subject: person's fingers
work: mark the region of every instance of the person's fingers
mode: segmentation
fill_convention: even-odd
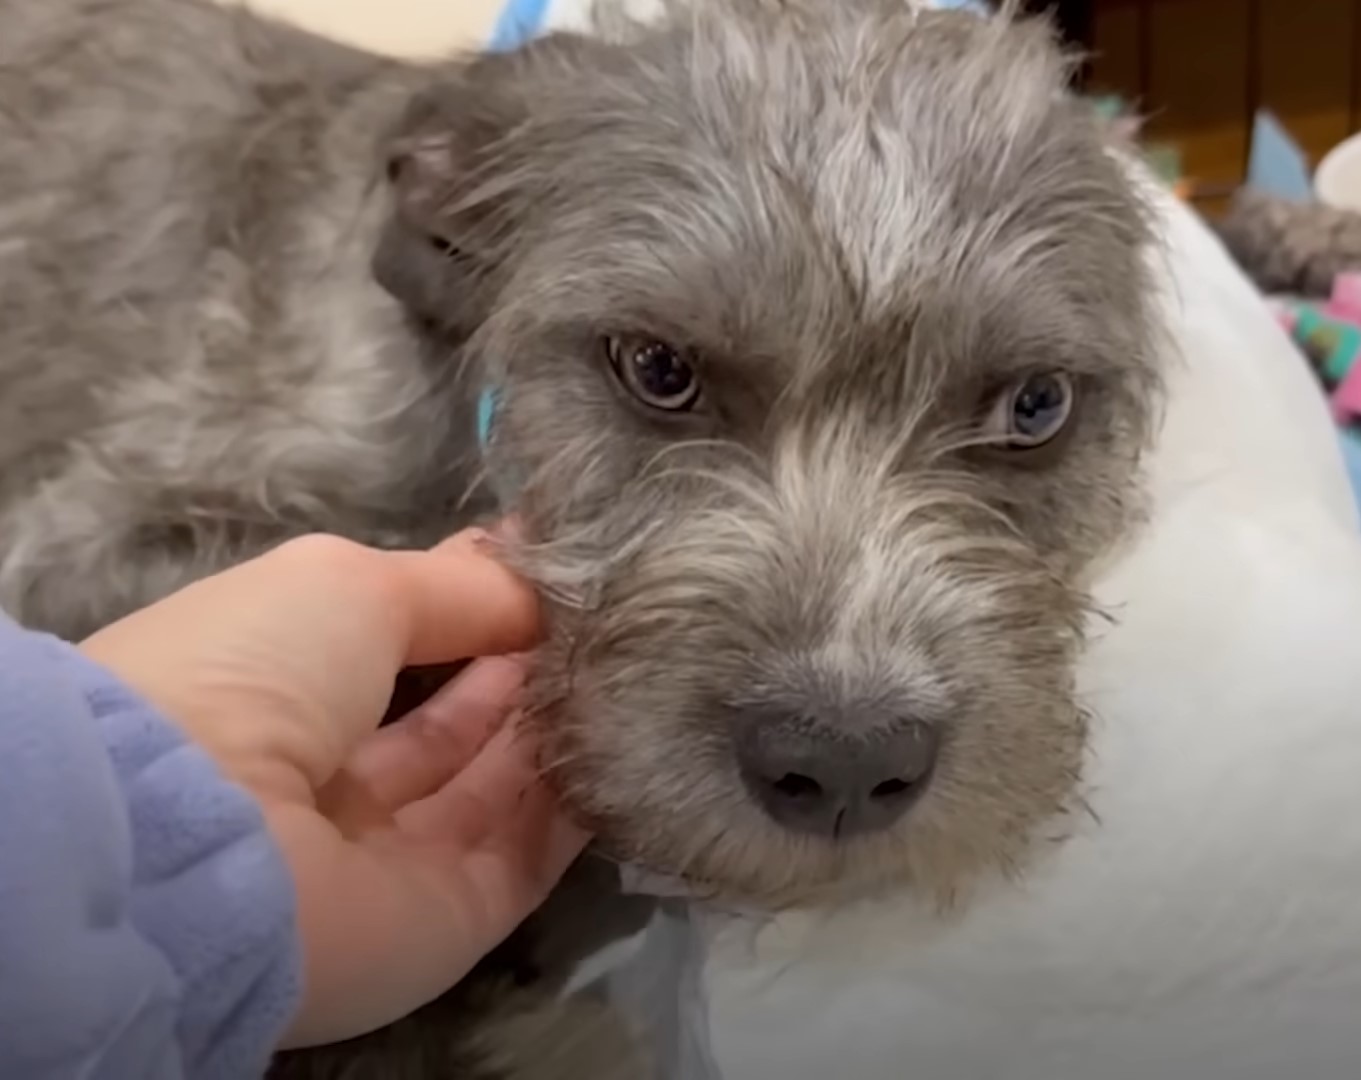
[[[515,659],[495,657],[479,660],[438,691],[432,698],[396,722],[363,739],[344,766],[353,783],[360,784],[379,805],[391,811],[431,795],[472,762],[501,727],[514,704],[524,679],[524,665]]]
[[[430,552],[394,552],[387,555],[405,614],[404,666],[444,663],[472,657],[496,655],[525,650],[535,643],[540,629],[538,600],[532,587],[495,559],[488,550],[487,533],[471,529],[453,537]]]
[[[514,817],[505,823],[504,831],[489,834],[480,848],[457,855],[457,863],[449,868],[460,894],[458,905],[470,935],[484,943],[482,951],[503,940],[544,901],[585,847],[590,836],[562,813],[548,788],[538,784],[527,792]]]
[[[475,759],[462,771],[426,798],[411,803],[396,813],[399,828],[410,835],[435,838],[463,850],[475,848],[491,833],[500,830],[517,808],[526,791],[538,781],[537,768],[532,751],[521,733],[516,730],[516,718],[512,717],[495,733]]]
[[[397,812],[397,824],[404,833],[437,842],[468,867],[467,859],[475,852],[492,860],[479,859],[485,886],[496,886],[496,893],[510,902],[523,895],[533,904],[560,875],[585,845],[589,835],[564,815],[553,792],[540,777],[533,747],[511,721],[496,734],[473,763],[436,793]]]
[[[505,543],[513,544],[522,541],[524,536],[520,519],[518,515],[512,514],[500,519],[491,529],[491,534],[495,539]]]

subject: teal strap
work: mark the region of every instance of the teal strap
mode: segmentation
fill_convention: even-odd
[[[492,425],[496,409],[496,394],[492,389],[488,388],[483,390],[478,400],[477,409],[477,434],[479,446],[485,453],[489,445]]]

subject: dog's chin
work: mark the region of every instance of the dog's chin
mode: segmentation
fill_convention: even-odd
[[[955,717],[948,742],[919,798],[901,817],[879,830],[834,836],[798,831],[779,823],[749,790],[739,771],[730,735],[696,706],[701,671],[681,680],[676,670],[624,669],[629,678],[591,666],[560,644],[561,654],[543,656],[529,684],[526,716],[537,734],[544,769],[568,809],[595,835],[598,852],[629,870],[641,891],[683,895],[730,908],[759,912],[847,905],[886,896],[921,910],[958,911],[992,881],[1017,879],[1071,830],[1074,810],[1081,807],[1086,720],[1059,680],[1030,679],[1011,695],[979,689],[973,708]]]
[[[618,866],[625,891],[706,902],[716,907],[758,913],[839,906],[890,893],[921,890],[912,873],[912,822],[873,836],[836,839],[793,832],[772,820],[754,800],[735,786],[693,783],[689,790],[708,789],[704,810],[682,796],[669,798],[638,779],[646,774],[640,762],[600,752],[584,755],[578,747],[564,748],[561,729],[546,739],[545,773],[569,814],[592,834],[591,853]]]
[[[989,799],[990,791],[960,788],[955,774],[946,774],[899,823],[878,833],[838,838],[794,832],[775,822],[746,792],[725,789],[701,810],[678,799],[669,801],[634,783],[640,774],[638,761],[598,758],[587,768],[571,767],[551,773],[571,812],[594,833],[594,851],[620,867],[626,891],[702,902],[719,909],[761,915],[797,909],[822,911],[884,900],[949,920],[967,909],[980,892],[1017,882],[1070,836],[1085,807],[1076,777],[1017,813],[1019,798]]]
[[[835,840],[794,835],[775,823],[742,833],[730,828],[720,853],[694,854],[689,835],[671,834],[664,824],[641,834],[637,818],[578,811],[578,817],[593,830],[592,853],[618,866],[622,888],[627,892],[699,902],[718,909],[761,915],[796,909],[825,910],[888,897],[923,897],[923,883],[913,879],[910,862],[904,860],[904,837],[890,833],[875,837]]]
[[[828,910],[863,902],[920,895],[910,876],[899,867],[875,866],[871,851],[876,845],[862,841],[859,860],[847,853],[827,852],[823,858],[806,860],[801,866],[780,868],[778,885],[760,874],[746,875],[681,867],[627,845],[616,845],[607,833],[597,837],[595,851],[619,864],[622,887],[628,892],[699,902],[715,909],[767,916],[790,910]],[[859,862],[860,866],[851,869],[850,862]]]

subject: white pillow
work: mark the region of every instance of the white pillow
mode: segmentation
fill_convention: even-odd
[[[1216,1080],[1331,1080],[1361,1074],[1361,556],[1356,513],[1330,421],[1312,376],[1254,291],[1199,220],[1160,191],[1154,197],[1165,225],[1169,320],[1184,360],[1173,369],[1169,410],[1152,466],[1156,510],[1151,528],[1104,580],[1099,595],[1121,618],[1091,651],[1081,676],[1094,711],[1093,820],[1036,875],[976,906],[950,927],[898,904],[868,907],[821,919],[787,917],[767,927],[706,923],[704,976],[713,1059],[723,1080]]]

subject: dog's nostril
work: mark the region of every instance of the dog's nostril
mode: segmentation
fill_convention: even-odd
[[[891,828],[923,794],[933,773],[940,742],[936,727],[917,720],[900,721],[868,736],[850,737],[831,725],[819,723],[796,713],[785,716],[756,713],[740,716],[734,744],[740,776],[755,800],[775,821],[794,831],[823,835],[838,840]]]
[[[816,799],[822,796],[823,792],[821,785],[815,779],[796,773],[787,773],[772,785],[776,791],[789,798],[804,801]]]

